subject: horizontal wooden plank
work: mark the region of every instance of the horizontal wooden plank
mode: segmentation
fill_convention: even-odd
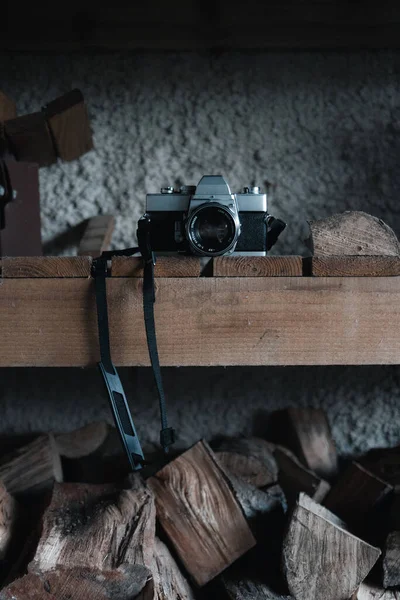
[[[233,256],[227,256],[225,257],[217,257],[213,259],[213,275],[219,277],[230,277],[234,276],[241,277],[257,277],[302,276],[303,273],[302,256],[277,256],[255,257]]]
[[[193,257],[157,257],[154,271],[155,277],[198,277],[201,273],[201,263],[199,258]],[[115,257],[112,259],[111,272],[111,277],[143,277],[143,260],[139,257]]]
[[[161,364],[174,366],[251,365],[396,364],[400,364],[400,278],[319,278],[305,277],[271,278],[200,278],[160,278],[156,280],[155,316]],[[99,358],[93,279],[3,279],[0,284],[0,319],[2,334],[0,349],[0,366],[84,366],[96,364]],[[110,332],[113,358],[117,365],[149,365],[142,309],[142,281],[137,278],[110,278],[107,283],[110,318]]]
[[[313,257],[310,259],[311,263],[311,272],[313,276],[320,277],[354,276],[359,277],[387,277],[400,275],[400,256],[329,256]]]
[[[90,277],[92,261],[91,257],[85,256],[80,257],[17,257],[4,258],[0,260],[1,278],[59,278]]]

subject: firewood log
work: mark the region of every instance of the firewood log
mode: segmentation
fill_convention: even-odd
[[[354,461],[348,467],[339,478],[323,502],[324,506],[344,520],[347,524],[356,527],[366,518],[367,514],[389,494],[393,490],[392,486],[373,474],[358,463]]]
[[[0,566],[2,559],[3,561],[10,546],[17,519],[17,506],[15,501],[11,495],[7,491],[4,485],[0,481]]]
[[[380,588],[376,585],[365,582],[360,585],[360,589],[356,592],[352,598],[352,600],[400,600],[400,591],[391,591]]]
[[[124,452],[116,428],[105,422],[95,422],[70,432],[54,434],[57,447],[61,456],[65,481],[88,483],[109,483],[125,477],[130,471],[130,467]]]
[[[389,255],[394,256],[400,254],[400,246],[396,236],[392,229],[381,220],[364,212],[358,211],[347,211],[343,213],[334,215],[328,218],[309,222],[310,230],[310,238],[304,241],[315,256],[332,255]]]
[[[217,575],[255,544],[255,540],[246,521],[241,508],[236,498],[229,480],[219,464],[211,449],[206,443],[201,441],[171,462],[146,481],[155,494],[158,519],[189,574],[198,585],[204,585]]]
[[[312,471],[303,466],[296,456],[286,448],[277,446],[274,452],[274,454],[278,467],[278,480],[287,499],[288,505],[293,505],[296,501],[300,492],[304,492],[316,502],[322,502],[330,489],[329,483],[319,477]]]
[[[152,569],[154,584],[154,600],[167,600],[171,599],[184,600],[194,600],[195,598],[193,591],[186,579],[182,574],[175,560],[172,556],[167,546],[157,537],[155,539],[153,564]]]
[[[389,448],[375,448],[371,450],[358,461],[366,468],[382,479],[394,486],[400,486],[400,445]]]
[[[59,454],[53,437],[50,433],[49,435],[42,435],[29,444],[18,449],[3,458],[0,462],[0,479],[6,487],[9,493],[17,497],[29,493],[34,493],[43,491],[52,487],[54,481],[61,482],[63,479],[62,469]]]
[[[382,563],[383,571],[383,584],[384,588],[400,586],[400,530],[394,530],[388,534],[383,551],[383,559]]]
[[[276,442],[285,446],[292,450],[304,465],[321,477],[328,480],[337,474],[337,454],[326,415],[322,409],[289,407],[290,408],[274,413],[271,418],[272,433]]]
[[[264,440],[259,438],[251,437],[253,438],[225,438],[217,444],[212,446],[220,462],[227,471],[249,483],[259,487],[263,487],[271,484],[277,482],[277,465],[272,450],[272,445]]]
[[[149,577],[148,570],[143,566],[122,564],[117,568],[110,571],[94,568],[82,567],[64,568],[60,567],[45,573],[29,573],[13,582],[0,592],[0,600],[128,600],[142,597],[141,592],[146,586]]]
[[[296,600],[349,600],[373,567],[380,555],[380,550],[368,544],[347,531],[343,522],[335,515],[302,493],[293,512],[283,546],[283,570],[289,590]]]
[[[236,577],[231,579],[222,575],[222,586],[227,596],[232,600],[293,600],[292,596],[282,595],[274,591],[266,584],[257,580]]]

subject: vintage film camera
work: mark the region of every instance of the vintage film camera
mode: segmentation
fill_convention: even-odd
[[[265,256],[287,224],[269,215],[267,211],[267,194],[261,192],[259,187],[244,188],[243,193],[233,194],[228,184],[222,176],[203,176],[197,186],[182,186],[177,192],[171,187],[162,188],[159,194],[146,194],[146,217],[150,233],[151,249],[158,254],[180,253],[211,257],[229,254],[253,256]]]

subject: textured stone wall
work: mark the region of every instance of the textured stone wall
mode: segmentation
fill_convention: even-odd
[[[122,247],[134,244],[136,223],[144,208],[145,195],[167,184],[196,183],[203,174],[223,173],[234,191],[247,184],[275,184],[269,210],[289,223],[274,253],[305,253],[302,241],[307,233],[306,221],[349,209],[364,210],[385,220],[399,235],[400,147],[400,53],[271,53],[117,54],[57,56],[0,56],[0,87],[16,100],[20,114],[36,110],[48,101],[74,87],[80,87],[86,98],[94,134],[95,150],[73,163],[61,163],[40,171],[43,235],[47,252],[74,252],[75,237],[61,235],[92,215],[110,212],[118,217],[113,246]],[[172,395],[172,416],[185,444],[206,433],[250,431],[259,411],[294,403],[323,405],[328,409],[340,451],[347,454],[377,443],[400,442],[400,410],[397,368],[322,368],[167,370],[166,379]],[[109,414],[98,376],[94,371],[26,371],[4,370],[2,392],[5,410],[0,429],[22,431],[51,427],[66,429]],[[143,368],[135,372],[124,370],[142,437],[150,442],[157,439],[157,404],[149,373]],[[139,387],[129,383],[134,375]]]

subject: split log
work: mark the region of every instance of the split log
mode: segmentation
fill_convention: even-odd
[[[15,118],[17,114],[16,107],[15,103],[5,94],[0,90],[0,122]]]
[[[328,480],[337,474],[337,456],[328,421],[325,412],[321,409],[292,407],[275,413],[271,416],[272,434],[276,442],[285,446],[292,450],[306,467],[321,477]]]
[[[123,563],[142,565],[148,567],[152,564],[155,529],[155,509],[152,494],[143,486],[121,490],[112,484],[92,485],[66,483],[55,485],[50,505],[44,514],[42,534],[34,557],[29,566],[29,571],[45,573],[54,569],[80,567],[104,570],[116,568]]]
[[[361,584],[361,585],[358,591],[351,600],[400,600],[400,591],[391,591],[382,589],[370,583],[365,582]]]
[[[277,446],[275,450],[274,454],[278,467],[278,480],[284,492],[289,505],[293,505],[296,501],[300,492],[304,492],[316,502],[321,503],[329,491],[330,487],[329,483],[319,477],[312,471],[303,466],[296,456],[286,448]]]
[[[392,486],[372,473],[356,462],[352,462],[339,478],[325,499],[324,506],[336,514],[347,523],[355,527],[362,523],[369,512],[379,503],[393,490]]]
[[[79,89],[74,89],[46,105],[45,109],[45,113],[48,124],[51,131],[58,156],[63,160],[70,161],[77,159],[84,154],[93,149],[93,145],[92,134],[88,114],[82,93]]]
[[[298,600],[348,600],[367,576],[379,557],[381,551],[346,531],[343,521],[302,493],[293,512],[283,546],[283,569],[290,593]]]
[[[43,112],[37,112],[30,114],[14,118],[16,119],[7,120],[4,124],[5,132],[8,139],[11,151],[19,161],[31,162],[36,163],[41,167],[50,165],[55,163],[57,159],[52,139]]]
[[[27,445],[20,448],[3,458],[0,463],[0,479],[11,494],[16,496],[43,491],[52,487],[54,481],[61,482],[63,478],[60,457],[53,436],[51,434],[38,437],[34,441]]]
[[[384,588],[400,586],[400,531],[397,530],[390,532],[387,538],[383,552],[383,560],[382,564],[383,570],[383,584]]]
[[[103,483],[112,482],[123,479],[130,471],[130,467],[123,450],[118,433],[114,427],[104,422],[96,422],[73,431],[65,433],[55,434],[55,440],[62,459],[64,479],[71,482],[94,483]]]
[[[111,571],[94,568],[75,567],[66,569],[60,568],[44,573],[29,573],[13,582],[0,592],[0,600],[118,600],[127,600],[135,598],[142,598],[141,593],[146,586],[149,576],[148,571],[144,566],[123,564]]]
[[[154,600],[167,600],[171,599],[184,600],[194,600],[195,598],[193,591],[186,579],[182,574],[176,562],[165,544],[157,537],[155,539],[153,565],[152,570],[154,582]]]
[[[215,454],[222,465],[228,472],[242,479],[248,483],[260,487],[270,485],[276,482],[278,470],[273,453],[271,444],[262,439],[253,437],[254,438],[225,438],[213,447]]]
[[[395,234],[391,228],[385,224],[382,220],[360,211],[346,211],[346,212],[334,215],[328,218],[309,222],[310,230],[310,238],[304,241],[315,256],[344,255],[386,255],[395,256],[400,254],[400,245]]]
[[[0,481],[0,565],[5,558],[12,542],[17,522],[17,506],[15,501],[11,495],[7,491],[4,485]]]
[[[146,482],[154,492],[156,498],[157,514],[161,524],[188,572],[198,585],[204,585],[217,575],[255,544],[255,540],[246,521],[241,508],[235,496],[228,478],[220,466],[211,449],[205,442],[201,441],[167,465]]]

